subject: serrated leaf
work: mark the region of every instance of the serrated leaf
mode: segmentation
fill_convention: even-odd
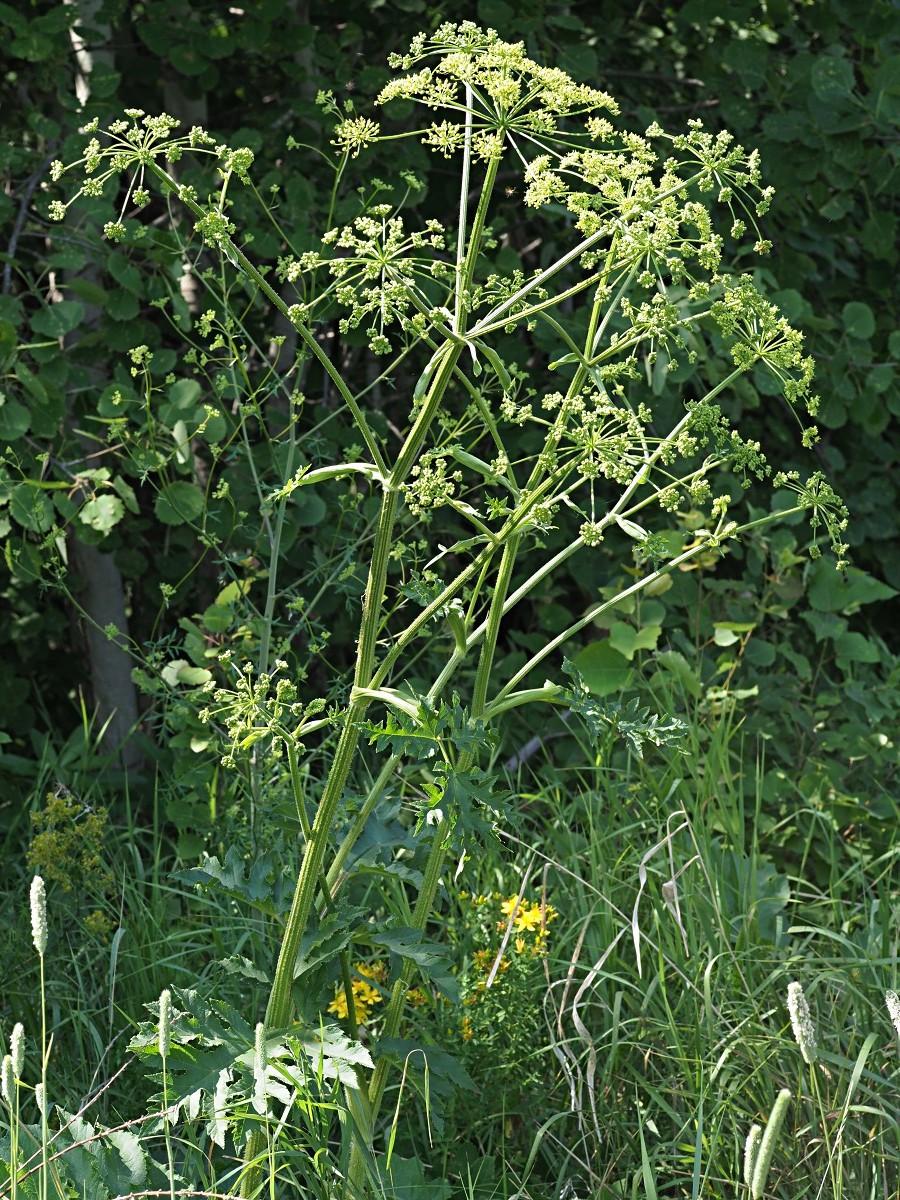
[[[369,934],[367,939],[371,944],[387,950],[392,954],[413,961],[425,977],[452,1003],[459,1003],[459,985],[450,965],[447,949],[436,944],[425,942],[420,930],[409,928],[398,928]]]
[[[242,976],[267,984],[271,982],[270,976],[261,970],[244,955],[233,955],[220,961],[220,965],[227,973]]]
[[[574,713],[581,717],[592,736],[597,742],[612,730],[626,740],[639,757],[643,757],[643,746],[647,742],[657,746],[673,744],[686,735],[688,728],[679,718],[657,714],[647,707],[641,708],[637,696],[624,706],[614,702],[601,703],[591,695],[576,665],[568,660],[564,660],[563,671],[573,679],[573,686],[563,691],[563,697]]]
[[[275,862],[272,855],[264,854],[253,860],[248,873],[243,851],[232,845],[226,852],[224,864],[218,858],[204,853],[202,865],[173,873],[171,877],[181,882],[220,889],[233,898],[242,900],[271,915],[280,916],[289,910],[293,881],[288,875],[286,866]]]
[[[359,929],[365,925],[367,910],[339,901],[325,916],[318,920],[312,916],[301,938],[294,970],[295,979],[311,973],[321,966],[335,961],[342,950],[347,947]]]

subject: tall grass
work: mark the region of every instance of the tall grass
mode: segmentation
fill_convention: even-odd
[[[459,880],[444,877],[444,900],[432,932],[450,944],[461,977],[473,964],[472,895],[496,893],[555,908],[539,970],[521,977],[488,1047],[464,1046],[460,1036],[460,1010],[431,995],[420,1010],[422,1029],[440,1030],[445,1049],[466,1059],[480,1092],[438,1096],[410,1065],[400,1117],[393,1088],[385,1108],[394,1123],[391,1170],[397,1196],[414,1194],[503,1198],[749,1195],[742,1159],[750,1130],[765,1126],[782,1090],[791,1092],[761,1195],[776,1197],[893,1197],[900,1185],[900,1127],[895,1114],[899,1048],[883,996],[898,985],[897,854],[849,862],[837,834],[832,847],[838,882],[788,877],[759,838],[761,759],[733,726],[694,724],[687,752],[641,760],[605,746],[597,754],[571,733],[550,742],[517,773],[523,825],[506,846],[467,863]],[[119,829],[110,850],[122,875],[119,957],[112,990],[104,958],[97,954],[102,988],[88,978],[84,950],[67,937],[63,895],[50,890],[46,955],[49,1023],[45,1073],[41,1049],[39,955],[17,993],[34,997],[17,1015],[25,1023],[25,1064],[4,1104],[4,1160],[18,1165],[18,1183],[8,1178],[4,1194],[61,1196],[74,1171],[73,1118],[86,1145],[112,1145],[102,1130],[126,1122],[147,1155],[145,1184],[153,1178],[169,1130],[173,1165],[154,1185],[182,1195],[226,1194],[236,1178],[203,1116],[184,1106],[171,1121],[145,1106],[152,1085],[123,1053],[123,1035],[160,980],[202,983],[204,946],[224,960],[247,940],[246,918],[210,893],[202,923],[166,874],[175,863],[162,838],[149,865],[132,848],[148,843],[135,827]],[[303,1126],[275,1125],[268,1138],[290,1140],[296,1150],[268,1181],[269,1195],[287,1197],[311,1186],[309,1146],[328,1147],[342,1109],[341,1093],[324,1089],[303,1108]],[[801,983],[815,1028],[817,1057],[807,1064],[792,1030],[786,999],[792,982]],[[218,971],[216,996],[245,1004],[251,979]],[[7,894],[7,919],[27,930],[30,913],[22,884]],[[535,1018],[542,1033],[525,1056],[514,1045],[514,1024]],[[34,1090],[45,1074],[45,1116],[36,1108]],[[326,1170],[311,1195],[327,1196],[333,1184]],[[60,990],[74,960],[76,988]],[[430,1163],[423,1177],[408,1164]]]

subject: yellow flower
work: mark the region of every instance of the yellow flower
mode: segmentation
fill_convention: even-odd
[[[382,982],[386,979],[387,969],[384,963],[369,964],[355,963],[354,972],[360,977],[353,980],[351,986],[353,998],[355,1019],[357,1023],[363,1023],[368,1020],[372,1006],[383,1002],[383,997],[378,989],[368,982],[369,979]],[[341,1019],[346,1019],[349,1014],[346,992],[342,984],[335,987],[335,995],[327,1010]]]
[[[558,915],[555,909],[550,905],[542,905],[522,899],[516,911],[517,896],[512,896],[502,902],[501,909],[508,923],[515,909],[514,927],[517,931],[531,933],[542,929],[546,923],[553,919]]]

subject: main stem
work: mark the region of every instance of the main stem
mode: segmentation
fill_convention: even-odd
[[[503,615],[505,599],[508,592],[519,545],[519,536],[515,535],[505,546],[491,603],[474,686],[470,714],[473,720],[480,717],[484,711],[492,666]],[[427,863],[424,877],[412,918],[412,927],[423,931],[433,907],[447,850],[448,841],[438,826]],[[407,992],[414,968],[413,960],[407,959],[403,964],[400,976],[394,984],[385,1018],[383,1037],[394,1038],[398,1031]],[[383,1056],[377,1063],[369,1089],[369,1099],[373,1122],[377,1117],[386,1085],[390,1062]],[[461,755],[457,763],[457,770],[467,771],[473,763],[473,755]],[[436,701],[437,693],[428,697]]]
[[[301,940],[309,919],[334,816],[355,756],[359,737],[359,726],[370,700],[359,695],[349,703],[331,767],[304,852],[290,913],[285,927],[264,1021],[267,1030],[286,1027],[292,1016],[294,970]],[[416,459],[459,357],[463,345],[449,343],[385,488],[370,563],[361,619],[354,687],[365,687],[373,674],[386,580],[400,488]],[[259,1177],[259,1158],[264,1145],[263,1133],[256,1131],[249,1138],[245,1156],[241,1197],[253,1196]]]

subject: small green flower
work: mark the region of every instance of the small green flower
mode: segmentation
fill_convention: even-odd
[[[354,158],[358,157],[359,151],[376,140],[380,131],[378,124],[369,118],[355,117],[343,121],[336,128],[332,144],[348,153]]]

